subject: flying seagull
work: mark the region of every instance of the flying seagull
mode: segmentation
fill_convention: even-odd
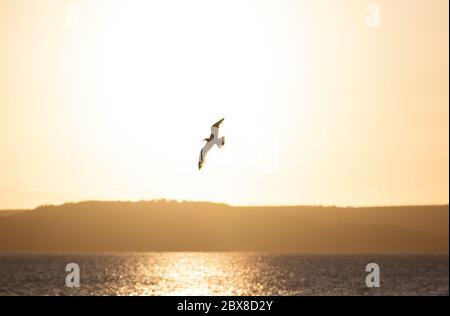
[[[224,121],[224,118],[223,118],[211,126],[211,133],[209,137],[204,139],[206,142],[200,153],[200,155],[198,165],[199,170],[201,169],[205,161],[205,159],[206,155],[211,148],[215,145],[217,145],[220,149],[225,143],[225,137],[220,137],[219,139],[219,128],[220,124]]]

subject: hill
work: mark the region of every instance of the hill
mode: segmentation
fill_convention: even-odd
[[[260,251],[316,253],[448,253],[448,239],[449,205],[434,206],[372,207],[350,208],[311,206],[235,207],[223,204],[200,202],[159,201],[117,202],[93,201],[65,204],[58,206],[42,206],[32,210],[4,213],[0,218],[0,252],[77,252],[100,251]]]

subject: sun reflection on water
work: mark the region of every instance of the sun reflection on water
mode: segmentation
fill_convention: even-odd
[[[241,289],[248,287],[244,283],[247,281],[249,271],[246,269],[241,257],[230,254],[212,253],[173,253],[169,254],[165,254],[159,258],[160,262],[156,265],[152,262],[140,272],[146,278],[158,281],[151,286],[146,288],[142,288],[144,295],[152,294],[165,295],[188,295],[192,296],[201,295],[239,295],[244,293]],[[245,273],[247,277],[243,277]]]

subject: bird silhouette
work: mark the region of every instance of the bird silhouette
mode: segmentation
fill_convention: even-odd
[[[225,143],[225,137],[219,137],[219,130],[220,124],[224,121],[224,117],[222,119],[218,121],[211,126],[211,133],[209,137],[210,138],[205,138],[206,143],[201,150],[198,165],[199,170],[202,168],[205,161],[205,158],[210,149],[215,145],[217,145],[220,149]]]

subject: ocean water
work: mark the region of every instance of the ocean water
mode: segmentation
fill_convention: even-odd
[[[0,295],[449,295],[449,263],[448,256],[315,255],[238,253],[106,253],[108,254],[53,255],[0,255]],[[380,288],[366,288],[365,280],[368,273],[365,269],[366,265],[373,262],[380,266]],[[67,263],[77,263],[80,268],[80,288],[70,288],[66,286],[66,277],[70,272],[65,271]]]

